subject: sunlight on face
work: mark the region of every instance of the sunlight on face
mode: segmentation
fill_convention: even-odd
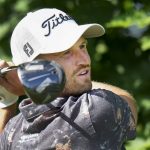
[[[76,95],[80,94],[91,89],[92,86],[91,81],[91,63],[89,55],[87,51],[87,42],[82,36],[71,48],[63,52],[52,54],[43,54],[37,57],[37,58],[49,60],[53,60],[60,64],[64,70],[66,77],[66,83],[63,93],[62,91],[62,96],[75,95]]]

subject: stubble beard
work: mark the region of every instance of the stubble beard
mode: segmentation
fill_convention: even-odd
[[[92,84],[91,79],[86,79],[84,83],[80,83],[75,81],[70,82],[66,82],[66,84],[62,93],[61,92],[61,96],[75,96],[83,94],[83,93],[88,91],[91,90],[92,86]]]
[[[92,89],[92,85],[90,71],[90,65],[81,65],[68,76],[66,76],[66,83],[64,89],[61,94],[61,96],[74,96],[83,94],[83,93],[88,91]],[[78,75],[78,74],[81,69],[87,69],[89,72],[88,71],[89,75],[89,76],[81,78]]]

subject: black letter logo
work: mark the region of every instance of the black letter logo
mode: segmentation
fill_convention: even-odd
[[[23,49],[27,56],[30,57],[34,52],[34,51],[30,44],[27,42],[23,47]]]
[[[52,29],[53,29],[64,22],[64,21],[73,20],[70,16],[65,15],[61,14],[58,15],[58,18],[54,13],[54,15],[44,21],[41,26],[43,27],[41,28],[47,28],[48,31],[46,32],[48,33],[43,36],[49,36],[51,33]]]

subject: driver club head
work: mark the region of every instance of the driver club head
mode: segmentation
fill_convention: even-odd
[[[65,74],[62,68],[57,63],[53,61],[41,60],[36,60],[29,62],[19,65],[17,70],[19,78],[21,82],[24,87],[26,93],[28,97],[29,97],[37,104],[43,104],[48,103],[56,98],[61,93],[64,88],[65,84]]]

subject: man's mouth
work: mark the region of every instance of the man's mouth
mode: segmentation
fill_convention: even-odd
[[[79,71],[77,75],[80,76],[84,76],[89,75],[89,69],[85,69],[80,71]]]
[[[88,74],[89,71],[87,70],[85,70],[81,72],[80,71],[79,75],[84,75]]]

